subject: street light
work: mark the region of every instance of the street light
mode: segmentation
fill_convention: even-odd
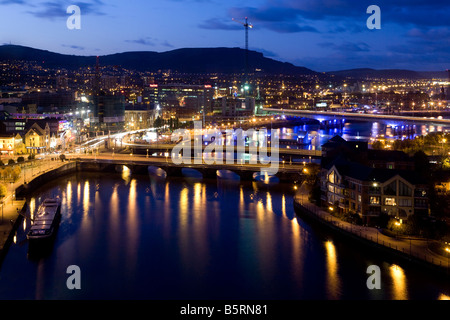
[[[401,224],[399,221],[396,221],[395,224],[397,231],[397,239],[399,235],[399,231]]]
[[[450,247],[447,246],[445,249],[445,250],[447,254],[447,271],[448,273],[450,262],[449,264],[450,260],[449,262]],[[447,245],[447,242],[446,243]]]

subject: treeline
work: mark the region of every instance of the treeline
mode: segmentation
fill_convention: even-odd
[[[391,144],[391,148],[394,150],[402,151],[410,155],[412,155],[419,151],[423,151],[431,155],[433,154],[433,150],[436,152],[442,151],[442,155],[447,150],[450,142],[450,133],[434,132],[426,135],[419,136],[414,139],[397,139]],[[372,144],[372,148],[378,150],[387,149],[386,142],[376,141]]]

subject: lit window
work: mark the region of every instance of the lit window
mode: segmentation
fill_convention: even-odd
[[[374,196],[370,197],[369,202],[370,200],[370,204],[374,204],[379,205],[380,203],[380,197],[372,197]]]
[[[385,205],[391,206],[395,206],[396,204],[396,199],[394,198],[385,198]]]

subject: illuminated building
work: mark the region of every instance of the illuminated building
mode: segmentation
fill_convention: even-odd
[[[198,85],[180,84],[151,84],[145,88],[143,95],[143,103],[152,105],[150,106],[160,107],[164,115],[164,118],[170,117],[170,115],[174,115],[180,118],[189,119],[202,113],[209,114],[212,110],[212,103],[214,92],[214,88],[210,85]]]
[[[48,125],[43,129],[35,122],[28,130],[25,135],[25,146],[29,153],[34,154],[38,154],[44,152],[49,147],[50,141],[50,130]]]
[[[146,105],[130,105],[125,108],[125,130],[137,130],[149,128],[153,126],[153,123],[156,117],[157,111],[153,109],[149,109]]]
[[[14,136],[0,136],[0,154],[3,155],[14,155],[16,150],[15,146],[16,144],[16,136],[12,135]]]
[[[125,100],[123,96],[118,94],[114,95],[115,94],[105,93],[104,91],[100,91],[99,95],[94,95],[93,99],[92,116],[90,120],[90,129],[95,132],[102,131],[106,131],[117,132],[123,129],[125,120]]]

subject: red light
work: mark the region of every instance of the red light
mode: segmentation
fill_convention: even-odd
[[[205,85],[205,88],[211,88],[213,86],[209,85]]]
[[[150,87],[154,88],[158,87],[158,84],[150,84]]]

